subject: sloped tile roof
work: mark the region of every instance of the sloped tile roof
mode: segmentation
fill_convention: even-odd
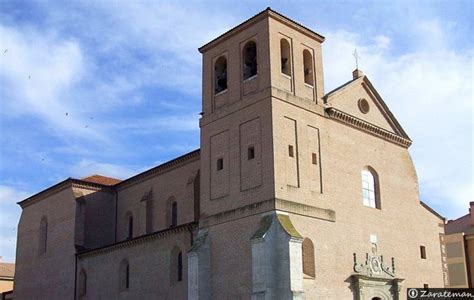
[[[93,175],[80,179],[83,181],[100,184],[110,186],[114,185],[120,182],[121,182],[121,180],[114,178],[104,176],[100,175]]]

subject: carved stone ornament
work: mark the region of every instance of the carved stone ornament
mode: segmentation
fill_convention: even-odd
[[[376,298],[386,300],[400,300],[401,283],[404,279],[395,277],[395,262],[393,257],[391,260],[391,267],[384,265],[383,255],[377,255],[376,248],[373,248],[373,253],[371,254],[366,253],[365,261],[362,263],[358,263],[356,253],[353,254],[354,262],[354,269],[355,273],[351,275],[352,281],[352,287],[355,300],[359,300],[372,299]]]
[[[389,279],[395,278],[395,266],[393,257],[392,259],[392,266],[390,267],[385,265],[383,259],[383,255],[370,254],[366,253],[366,259],[364,263],[358,263],[356,254],[354,252],[354,270],[356,273],[370,277],[386,278]]]

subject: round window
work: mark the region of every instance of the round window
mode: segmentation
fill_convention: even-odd
[[[360,98],[358,102],[358,106],[361,112],[365,114],[369,112],[370,108],[369,104],[367,100],[363,98]]]

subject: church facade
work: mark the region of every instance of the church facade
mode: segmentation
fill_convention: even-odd
[[[200,149],[194,151],[122,181],[100,176],[77,179],[70,178],[20,202],[22,213],[19,224],[14,299],[380,299],[405,299],[408,287],[444,287],[440,240],[444,232],[444,219],[419,200],[417,175],[408,150],[412,142],[367,77],[360,70],[353,71],[353,79],[327,94],[324,90],[321,48],[324,37],[269,8],[199,48],[203,56],[203,86]]]

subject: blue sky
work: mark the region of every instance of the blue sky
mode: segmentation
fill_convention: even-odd
[[[410,150],[419,178],[421,199],[448,218],[455,218],[466,213],[472,197],[473,97],[473,1],[168,1],[115,1],[11,1],[1,0],[0,6],[0,255],[7,261],[13,261],[15,256],[16,228],[20,212],[17,202],[68,177],[82,177],[96,173],[123,179],[199,147],[198,120],[201,102],[201,57],[196,48],[269,6],[327,37],[323,47],[325,90],[329,91],[349,80],[354,66],[352,52],[356,47],[361,58],[360,67],[372,82],[414,142]]]

